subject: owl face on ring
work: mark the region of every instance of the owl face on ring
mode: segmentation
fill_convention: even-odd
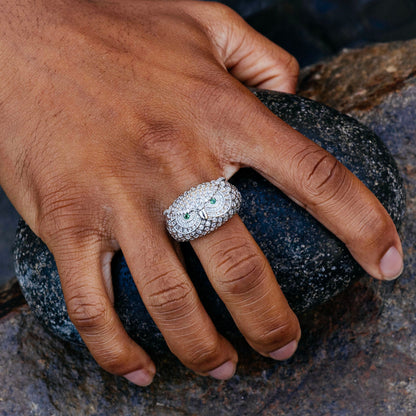
[[[237,203],[232,186],[222,178],[218,180],[202,184],[190,189],[182,195],[174,202],[166,213],[167,217],[167,226],[168,230],[173,237],[179,241],[187,241],[202,235],[206,234],[216,228],[228,219],[227,212],[234,214]]]

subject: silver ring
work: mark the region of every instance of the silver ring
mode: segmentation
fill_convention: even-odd
[[[241,204],[241,194],[235,186],[227,182],[225,178],[221,177],[219,179],[204,183],[190,189],[177,198],[168,209],[163,212],[166,217],[166,226],[169,233],[174,239],[180,242],[190,241],[210,233],[218,228],[238,212]]]

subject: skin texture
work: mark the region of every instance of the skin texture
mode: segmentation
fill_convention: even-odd
[[[162,213],[178,195],[197,184],[235,173],[240,167],[251,166],[295,200],[343,240],[357,261],[374,277],[387,280],[401,273],[402,249],[394,224],[379,202],[356,177],[327,153],[270,113],[242,84],[294,93],[299,68],[294,58],[250,28],[239,16],[224,6],[209,2],[153,0],[149,1],[23,0],[18,3],[0,0],[0,131],[0,184],[33,231],[43,239],[55,256],[70,317],[96,360],[105,369],[140,385],[150,384],[157,368],[147,354],[127,336],[114,310],[110,270],[111,257],[121,247],[144,303],[172,351],[190,370],[225,380],[233,375],[238,358],[233,346],[217,332],[201,304],[178,255],[178,246],[166,234]],[[218,230],[192,243],[217,293],[222,298],[247,342],[262,355],[284,360],[294,353],[301,334],[297,318],[289,307],[267,261],[237,215]]]

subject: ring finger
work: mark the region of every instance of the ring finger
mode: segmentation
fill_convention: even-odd
[[[286,359],[295,351],[300,335],[300,328],[296,317],[289,306],[264,255],[238,216],[235,216],[227,223],[210,234],[194,240],[192,244],[214,288],[229,310],[235,322],[251,346],[264,355],[279,359]],[[181,239],[182,233],[197,236],[213,223],[217,223],[235,209],[231,201],[227,202],[229,197],[238,199],[222,181],[214,181],[209,184],[201,186],[187,193],[175,202],[169,210],[169,228],[173,228],[173,235]],[[204,181],[194,180],[194,185]],[[183,231],[175,232],[175,227]]]

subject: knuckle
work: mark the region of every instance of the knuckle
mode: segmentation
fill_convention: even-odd
[[[174,314],[176,319],[181,316],[186,316],[193,307],[193,290],[191,284],[184,280],[179,271],[167,269],[169,270],[160,272],[153,276],[144,286],[143,291],[143,295],[147,300],[147,304],[160,319],[168,319]]]
[[[139,154],[132,160],[139,160],[151,169],[158,168],[158,175],[175,176],[181,177],[189,174],[189,172],[197,172],[198,167],[194,165],[191,161],[195,160],[195,142],[193,139],[194,135],[187,128],[178,126],[176,123],[172,123],[168,121],[156,121],[148,122],[146,127],[140,134],[140,139]],[[129,166],[130,171],[137,169],[137,165]]]
[[[215,362],[222,352],[219,349],[219,343],[214,340],[204,340],[204,342],[197,342],[193,343],[192,349],[188,352],[184,363],[187,367],[198,370],[202,372],[212,369],[212,363]]]
[[[295,170],[301,174],[301,180],[300,182],[307,193],[312,198],[312,202],[316,204],[322,204],[337,197],[337,195],[346,190],[350,185],[347,179],[347,172],[343,165],[335,158],[323,149],[317,149],[314,145],[299,153],[295,160]]]
[[[300,67],[298,62],[296,58],[292,55],[288,53],[286,59],[284,63],[284,66],[286,70],[288,75],[297,79],[299,74]]]
[[[81,203],[82,199],[82,195],[72,187],[64,184],[57,186],[52,185],[45,187],[46,191],[42,196],[41,208],[37,220],[37,227],[46,238],[50,238],[54,235],[63,231],[74,229],[76,224],[84,217],[80,214],[86,212]]]
[[[224,291],[233,294],[245,293],[254,289],[263,282],[267,265],[267,260],[257,251],[255,247],[247,241],[243,241],[239,238],[234,239],[232,238],[223,242],[217,246],[211,260],[216,266],[218,277],[218,281]]]
[[[360,215],[358,224],[354,227],[355,231],[350,239],[346,238],[346,244],[349,246],[355,242],[359,242],[361,247],[372,249],[372,248],[379,247],[381,242],[383,242],[392,229],[395,229],[390,218],[382,207],[370,207],[372,208],[366,207],[365,212]],[[355,241],[351,241],[352,238]]]
[[[258,328],[252,336],[251,341],[254,345],[259,346],[259,349],[269,350],[273,349],[276,344],[284,345],[296,338],[299,325],[296,317],[291,311],[278,317],[278,319],[266,327],[262,326]]]
[[[126,353],[122,347],[112,346],[112,348],[105,348],[101,349],[101,351],[96,353],[94,357],[99,365],[107,371],[113,374],[118,374],[122,375],[126,372],[124,369],[126,365]]]
[[[76,204],[76,200],[72,196],[71,190],[65,185],[56,186],[53,184],[45,183],[44,189],[42,194],[40,197],[40,207],[36,222],[36,228],[40,236],[44,238],[52,237],[52,235],[69,226],[70,218],[68,215],[63,215],[67,209],[68,213]]]
[[[236,101],[242,103],[247,101],[247,96],[242,88],[237,88],[233,81],[217,67],[207,66],[203,74],[198,78],[189,80],[190,87],[184,94],[184,98],[187,104],[188,109],[194,117],[194,125],[199,129],[212,128],[212,125],[222,125],[227,122],[230,123],[230,119],[229,115],[231,110],[238,113],[237,117],[241,115],[241,109],[244,105],[235,106]]]
[[[79,331],[101,331],[103,332],[108,323],[108,303],[103,295],[92,294],[85,290],[83,294],[77,293],[66,300],[66,303],[69,315],[72,321]]]
[[[131,363],[130,361],[131,353],[127,344],[117,339],[118,338],[109,334],[104,337],[99,337],[89,338],[89,347],[97,363],[105,370],[113,374],[123,375],[129,372]],[[145,366],[145,362],[140,360],[135,364]]]
[[[49,190],[42,198],[41,208],[36,220],[36,228],[35,233],[41,237],[43,241],[56,246],[69,246],[84,247],[86,244],[93,243],[109,236],[111,210],[104,210],[97,204],[100,204],[100,199],[76,187],[62,185],[62,186]]]
[[[84,293],[81,295],[74,295],[66,300],[68,313],[72,321],[83,337],[95,359],[100,366],[107,371],[114,374],[125,374],[129,365],[128,358],[129,357],[128,344],[124,343],[118,338],[116,324],[111,313],[111,309],[105,296],[101,294],[97,295],[90,290],[78,288],[78,293]]]
[[[180,154],[185,150],[185,146],[181,146],[184,140],[185,134],[178,126],[168,120],[163,120],[155,119],[146,123],[146,127],[140,133],[140,153],[143,157],[151,160],[158,159],[169,158],[169,160],[176,155]]]
[[[194,93],[190,96],[192,102],[197,101],[202,104],[202,111],[208,115],[211,121],[216,116],[218,121],[218,115],[225,111],[229,112],[231,102],[237,99],[236,95],[239,93],[225,77],[220,77],[220,73],[218,76],[214,79],[209,75],[200,80],[196,80],[194,83],[195,88],[193,89]],[[213,108],[217,105],[217,109]],[[202,113],[198,116],[201,117]]]

